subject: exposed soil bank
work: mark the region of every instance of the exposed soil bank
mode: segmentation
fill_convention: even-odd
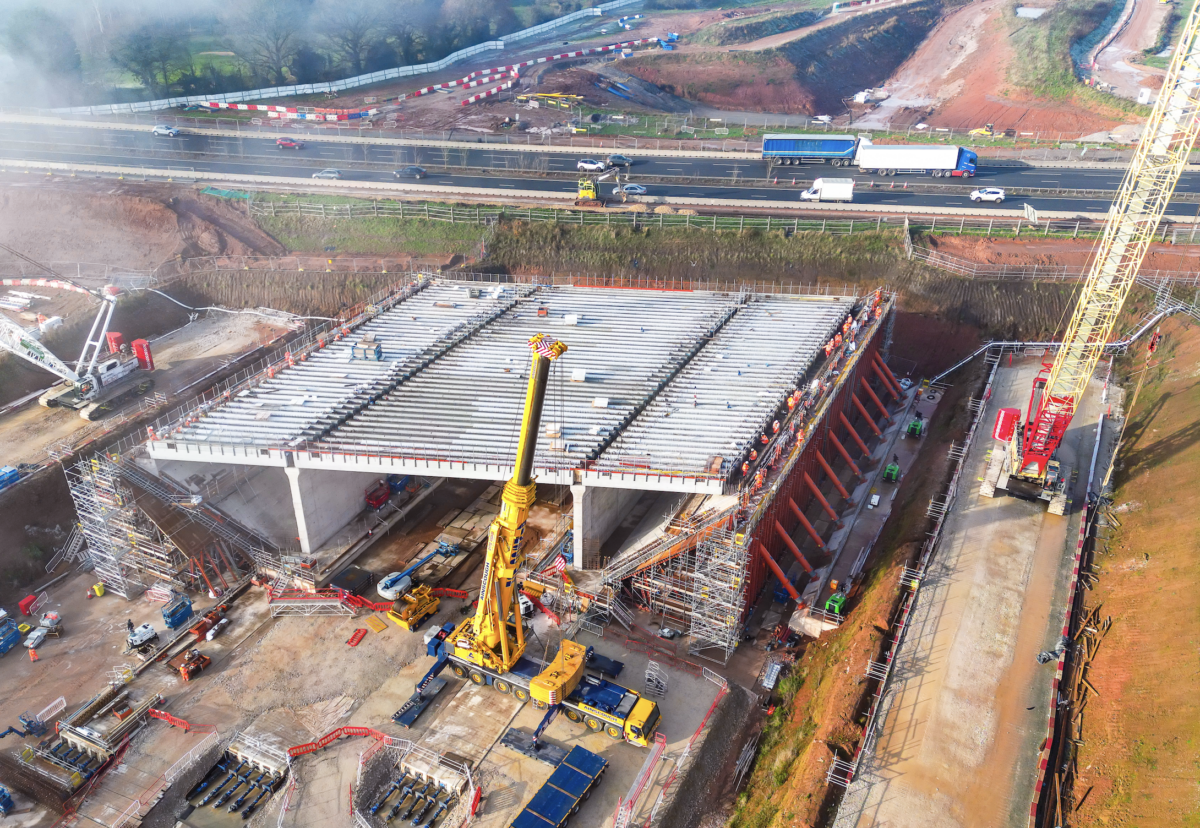
[[[947,7],[955,4],[939,0],[926,0],[851,18],[822,28],[779,48],[752,52],[712,52],[646,55],[623,62],[624,70],[683,98],[726,109],[814,115],[843,112],[842,100],[861,90],[881,84],[916,50]]]

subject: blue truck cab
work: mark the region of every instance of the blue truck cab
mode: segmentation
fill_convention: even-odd
[[[953,176],[972,177],[976,174],[978,158],[975,152],[960,146],[956,168],[951,174]]]
[[[12,466],[0,466],[0,491],[18,482],[20,478],[18,470]]]

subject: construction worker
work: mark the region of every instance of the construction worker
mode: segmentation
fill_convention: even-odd
[[[134,630],[134,624],[132,619],[127,619],[126,625],[128,633],[132,634]]]

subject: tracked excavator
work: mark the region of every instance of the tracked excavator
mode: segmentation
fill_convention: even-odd
[[[992,498],[1001,489],[1023,498],[1048,501],[1050,514],[1065,514],[1069,470],[1063,467],[1057,453],[1136,278],[1200,131],[1200,3],[1192,8],[1163,81],[1160,95],[1146,124],[1132,162],[1108,214],[1103,233],[1065,335],[1053,361],[1044,363],[1033,387],[1023,422],[1019,408],[1001,409],[993,433],[1001,448],[993,453],[979,493]]]

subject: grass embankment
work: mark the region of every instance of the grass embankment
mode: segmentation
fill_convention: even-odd
[[[260,226],[291,251],[328,252],[346,252],[374,255],[399,255],[415,257],[450,257],[478,252],[484,229],[470,224],[391,218],[323,218],[319,216],[291,214],[272,216],[255,216]],[[364,200],[331,196],[305,196],[302,200],[307,203],[317,202],[332,205],[352,203],[369,203]],[[255,201],[288,201],[286,197],[256,194]]]
[[[1197,771],[1200,766],[1200,698],[1196,693],[1196,653],[1200,643],[1200,616],[1194,598],[1200,590],[1200,463],[1200,330],[1193,322],[1174,319],[1163,326],[1166,335],[1130,420],[1116,466],[1114,507],[1122,524],[1108,543],[1098,547],[1095,567],[1100,581],[1085,599],[1088,605],[1102,604],[1101,616],[1112,616],[1112,625],[1087,673],[1098,692],[1089,699],[1077,759],[1078,774],[1074,791],[1078,808],[1070,823],[1077,828],[1123,825],[1141,828],[1200,826],[1200,806],[1196,794]],[[1142,369],[1143,351],[1138,347],[1126,361],[1125,373]],[[1128,376],[1123,383],[1129,389],[1136,380]]]
[[[1009,17],[1014,30],[1011,37],[1016,53],[1022,57],[1010,67],[1009,81],[1037,97],[1070,102],[1082,108],[1120,120],[1120,114],[1147,116],[1150,108],[1082,85],[1075,72],[1072,50],[1077,43],[1093,34],[1114,10],[1114,0],[1062,0],[1037,20]]]
[[[950,470],[947,448],[950,439],[960,439],[971,421],[967,404],[971,391],[978,387],[982,364],[978,364],[952,390],[934,415],[927,440],[904,482],[899,499],[876,547],[884,552],[870,567],[862,583],[852,592],[847,619],[840,628],[806,644],[804,652],[779,686],[780,703],[766,722],[752,773],[735,806],[731,828],[760,828],[822,824],[830,818],[838,790],[825,785],[825,774],[835,756],[849,761],[857,747],[869,707],[871,685],[862,681],[868,660],[879,660],[899,600],[898,586],[903,567],[917,555],[930,525],[924,510],[930,498],[941,489]]]

